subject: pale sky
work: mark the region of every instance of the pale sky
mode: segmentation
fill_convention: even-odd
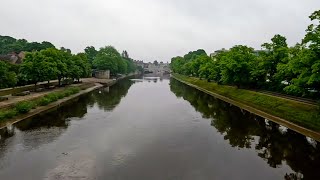
[[[320,9],[320,0],[3,0],[0,4],[0,35],[7,35],[17,38],[23,38],[29,41],[48,41],[59,47],[63,46],[71,49],[73,53],[80,52],[87,46],[94,46],[98,48],[108,45],[114,45],[119,51],[126,50],[132,58],[147,61],[170,61],[171,57],[185,54],[192,50],[203,49],[210,53],[217,49],[226,48],[241,44],[250,46],[259,49],[261,44],[269,41],[276,33],[286,36],[290,45],[300,42],[304,35],[306,27],[311,23],[308,17],[314,11]]]

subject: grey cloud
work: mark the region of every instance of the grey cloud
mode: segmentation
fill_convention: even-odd
[[[223,47],[229,48],[237,44],[246,44],[258,49],[262,43],[270,40],[273,35],[278,33],[286,36],[290,45],[300,41],[303,37],[307,26],[310,22],[308,16],[320,6],[320,0],[270,0],[266,1],[256,0],[187,0],[77,0],[11,0],[1,2],[0,11],[0,35],[8,35],[18,38],[23,38],[33,41],[40,41],[47,40],[58,46],[70,47],[74,52],[82,51],[87,45],[92,45],[98,48],[107,45],[113,45],[120,51],[126,49],[133,58],[149,61],[157,60],[170,61],[171,57],[184,54],[189,51],[201,48],[205,49],[208,53]]]

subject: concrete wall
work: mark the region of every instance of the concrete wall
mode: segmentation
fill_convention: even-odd
[[[95,77],[101,79],[110,79],[110,71],[109,70],[101,71],[103,70],[99,71],[96,71],[95,73]]]

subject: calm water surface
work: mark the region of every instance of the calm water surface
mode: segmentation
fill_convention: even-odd
[[[239,179],[292,179],[300,177],[307,179],[320,179],[320,144],[311,139],[235,107],[207,95],[172,79],[170,80],[149,80],[139,81],[124,80],[109,88],[104,88],[86,95],[55,111],[17,124],[0,130],[0,179],[7,180],[65,179],[131,179],[135,180],[152,179],[166,180]]]

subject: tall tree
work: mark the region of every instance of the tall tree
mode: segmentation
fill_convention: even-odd
[[[98,53],[93,62],[93,65],[99,69],[100,70],[110,70],[110,73],[113,75],[117,75],[115,74],[119,73],[119,63],[122,59],[121,55],[120,54],[114,47],[110,46],[106,46],[106,47],[100,49]]]
[[[282,80],[277,78],[276,75],[277,71],[277,67],[279,63],[286,63],[288,60],[289,53],[288,55],[289,50],[286,42],[286,38],[285,37],[278,34],[271,39],[271,43],[265,43],[261,46],[263,47],[265,51],[263,51],[259,54],[261,59],[262,59],[260,66],[266,75],[266,79],[269,84],[269,87],[271,87],[271,89],[276,89],[276,87],[280,86]]]
[[[256,57],[253,53],[253,48],[248,47],[246,46],[238,45],[230,49],[230,51],[224,53],[220,60],[221,65],[221,81],[226,84],[236,85],[238,87],[243,86],[247,87],[251,85],[252,79],[251,75],[252,67],[252,62],[254,62],[256,58]]]
[[[4,88],[13,87],[16,85],[17,81],[17,76],[15,72],[11,71],[10,70],[9,64],[5,62],[1,61],[0,62],[0,88]]]
[[[91,65],[93,65],[93,61],[97,55],[98,53],[98,51],[94,48],[96,47],[90,46],[89,46],[84,49],[84,50],[88,60]]]
[[[32,53],[27,53],[23,63],[21,67],[21,73],[25,75],[28,81],[31,82],[35,85],[39,82],[45,81],[48,80],[48,74],[46,73],[50,72],[50,66],[47,60],[45,59],[48,58],[39,52],[30,52]]]

